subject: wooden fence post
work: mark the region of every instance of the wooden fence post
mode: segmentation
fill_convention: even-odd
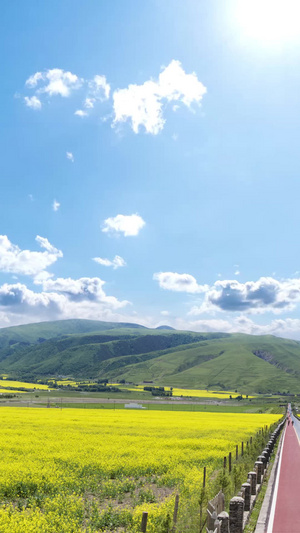
[[[173,522],[172,533],[175,533],[176,529],[177,521],[178,510],[179,502],[179,496],[180,495],[176,494],[175,499],[174,511],[173,518]]]
[[[203,472],[203,488],[205,488],[206,482],[206,467],[204,467]]]
[[[224,457],[223,466],[224,470],[226,470],[227,461],[227,457],[226,456]]]
[[[140,531],[143,533],[146,533],[147,526],[148,514],[147,512],[143,512],[142,518],[141,527]]]
[[[229,473],[231,473],[232,461],[232,455],[230,451],[229,456]]]
[[[238,445],[236,445],[236,460],[238,460]]]
[[[242,442],[241,445],[241,454],[243,457],[244,453],[244,442]]]

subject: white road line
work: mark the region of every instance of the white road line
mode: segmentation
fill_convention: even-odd
[[[280,452],[280,456],[279,460],[277,473],[275,483],[275,487],[273,495],[272,504],[269,520],[268,525],[267,532],[265,533],[272,533],[273,529],[274,519],[277,500],[277,498],[279,482],[281,467],[282,456],[285,438],[286,434],[286,430],[287,426],[286,426],[281,448]]]

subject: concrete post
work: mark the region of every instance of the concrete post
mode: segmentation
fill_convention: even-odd
[[[219,512],[218,519],[221,522],[220,533],[229,533],[229,516],[227,512],[224,511],[220,513]]]
[[[240,497],[233,497],[230,502],[229,513],[229,517],[230,533],[243,533],[243,521],[244,503],[244,499]]]
[[[218,519],[216,519],[214,523],[214,533],[220,533],[220,523]]]
[[[250,483],[245,483],[241,486],[245,489],[244,492],[244,511],[248,511],[250,510],[251,498],[251,487]]]
[[[248,475],[250,478],[251,491],[251,495],[256,495],[256,491],[257,477],[257,473],[254,471],[252,471],[248,473]]]
[[[257,472],[257,484],[261,484],[263,472],[263,463],[260,461],[256,461],[255,464]]]
[[[266,466],[265,464],[265,460],[264,456],[260,455],[259,457],[258,455],[257,462],[262,462],[262,477],[264,474],[265,466]]]
[[[265,459],[265,467],[266,469],[267,465],[269,459],[269,455],[267,451],[265,449],[262,453],[262,455]]]

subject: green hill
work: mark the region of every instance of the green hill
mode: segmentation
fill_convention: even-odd
[[[137,324],[125,324],[83,320],[65,320],[0,329],[0,372],[22,378],[69,376],[76,378],[96,378],[123,379],[134,382],[153,381],[157,384],[182,387],[238,390],[245,393],[256,392],[300,392],[300,342],[269,336],[256,336],[237,334],[211,333],[200,333],[159,328],[149,329]]]
[[[34,343],[43,341],[51,338],[60,337],[63,335],[76,334],[82,334],[94,331],[108,330],[125,327],[130,327],[130,329],[147,329],[142,326],[137,324],[114,323],[90,320],[78,319],[71,319],[69,320],[63,320],[48,322],[44,322],[4,328],[0,328],[0,349],[4,347],[22,342]]]

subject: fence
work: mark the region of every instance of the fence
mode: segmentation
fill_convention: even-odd
[[[224,511],[224,494],[221,492],[212,500],[208,503],[207,514],[207,522],[206,533],[242,533],[248,521],[257,497],[260,491],[267,469],[270,457],[276,442],[286,420],[280,423],[272,434],[266,447],[257,459],[254,470],[249,472],[247,481],[243,483],[237,496],[230,499],[229,514]]]
[[[229,508],[229,513],[225,512],[225,496],[221,490],[213,499],[209,501],[207,506],[206,527],[206,533],[242,533],[248,521],[258,494],[259,494],[267,469],[269,461],[278,437],[285,423],[285,418],[277,427],[271,435],[267,445],[255,463],[253,471],[249,472],[247,481],[243,483],[237,496],[233,497],[230,501]],[[177,520],[179,504],[179,496],[177,493],[175,500],[173,519],[170,533],[176,533],[177,529]],[[144,512],[142,516],[140,531],[143,533],[147,532],[148,513]],[[231,453],[229,453],[228,460],[228,469],[231,473],[232,458]],[[204,466],[203,475],[203,488],[205,488],[206,480],[206,469]],[[223,467],[226,468],[227,464],[227,457],[224,457]],[[243,457],[244,451],[244,442],[241,445],[241,454]],[[238,459],[238,446],[236,446],[236,459]],[[262,429],[258,432],[262,434],[267,427]],[[250,437],[250,444],[252,444],[252,437]],[[248,447],[249,441],[245,445]],[[202,530],[201,523],[199,528]]]

